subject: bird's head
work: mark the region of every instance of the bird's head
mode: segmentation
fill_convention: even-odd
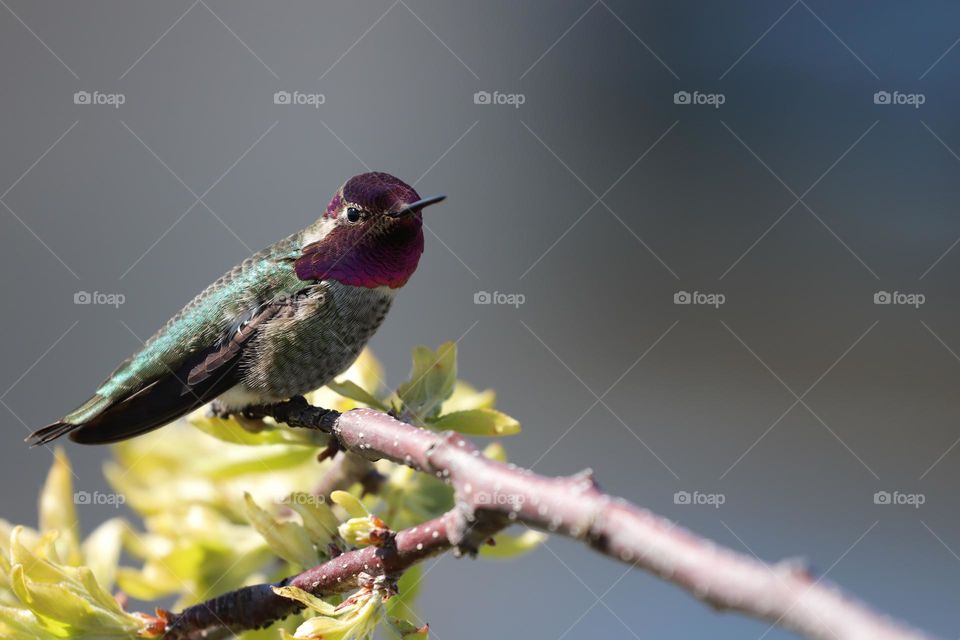
[[[295,263],[296,273],[301,280],[336,280],[344,284],[372,288],[384,286],[395,288],[403,286],[416,269],[424,244],[422,225],[422,208],[443,200],[444,196],[421,198],[413,188],[390,174],[378,172],[359,174],[348,180],[334,195],[321,219],[306,232],[302,253]]]

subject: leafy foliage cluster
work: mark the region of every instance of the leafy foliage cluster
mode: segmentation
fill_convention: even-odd
[[[39,524],[35,529],[0,521],[0,637],[12,640],[139,638],[163,635],[163,617],[127,611],[127,597],[146,602],[174,600],[178,609],[248,585],[275,581],[331,559],[331,553],[375,543],[372,533],[385,526],[393,530],[411,528],[453,507],[452,489],[437,479],[382,460],[375,465],[386,480],[377,495],[364,495],[359,483],[346,492],[334,492],[329,502],[311,491],[332,461],[317,462],[317,452],[328,444],[326,434],[291,429],[268,420],[255,431],[235,420],[213,417],[202,409],[187,418],[147,435],[116,445],[103,473],[139,524],[117,517],[102,523],[86,539],[80,539],[72,471],[64,453],[58,450],[39,501]],[[506,436],[519,432],[519,423],[494,408],[495,393],[477,390],[457,378],[456,345],[447,342],[435,351],[422,346],[414,350],[412,374],[393,394],[384,391],[382,365],[366,350],[343,378],[309,395],[310,404],[343,411],[363,406],[389,411],[407,421],[430,429],[451,430],[474,436]],[[400,579],[397,591],[366,586],[351,594],[320,599],[296,588],[278,588],[277,593],[305,605],[303,612],[268,629],[242,633],[242,640],[290,639],[363,640],[384,623],[402,638],[426,638],[427,632],[413,608],[422,572],[415,566]],[[540,533],[499,534],[496,545],[481,549],[481,555],[505,557],[524,552],[542,541]],[[502,460],[505,450],[495,441],[483,453]]]

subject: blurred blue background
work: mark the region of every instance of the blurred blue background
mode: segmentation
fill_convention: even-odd
[[[2,516],[30,523],[51,453],[23,447],[22,437],[83,402],[98,382],[197,291],[248,254],[313,221],[343,180],[368,168],[388,171],[450,200],[428,214],[427,253],[372,345],[393,384],[406,375],[412,346],[459,339],[462,377],[498,391],[500,407],[522,420],[525,432],[507,443],[513,461],[553,475],[594,467],[602,486],[735,549],[772,561],[798,556],[875,606],[942,636],[956,637],[960,614],[947,597],[960,589],[960,532],[956,503],[960,366],[959,217],[960,6],[949,2],[848,1],[632,2],[621,0],[447,2],[420,0],[328,2],[3,0],[0,4],[0,283],[4,345],[0,376]],[[420,609],[440,639],[607,637],[788,638],[791,634],[736,615],[718,615],[678,589],[563,540],[551,538],[547,547],[509,565],[444,557],[431,565]],[[108,449],[69,447],[83,489],[104,490],[100,469]],[[123,306],[73,304],[79,291],[123,294]],[[323,105],[274,104],[277,91],[323,94]],[[523,305],[475,304],[475,293],[522,293]],[[75,92],[123,95],[123,105],[75,104]],[[681,292],[723,295],[722,305],[674,304]],[[675,493],[724,496],[721,507],[676,503]],[[876,492],[924,497],[921,507],[875,502]],[[86,531],[113,511],[91,507],[81,513]],[[892,304],[875,304],[877,292],[889,292]]]

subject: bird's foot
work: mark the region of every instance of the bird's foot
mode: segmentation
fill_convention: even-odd
[[[246,431],[254,434],[262,432],[267,426],[263,419],[245,415],[244,411],[233,410],[229,408],[219,399],[215,399],[209,404],[208,415],[222,419],[230,419],[234,421]]]

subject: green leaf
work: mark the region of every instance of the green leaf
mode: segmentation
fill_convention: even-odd
[[[29,609],[0,605],[0,638],[7,640],[59,640],[63,635],[56,635],[47,629],[41,628],[39,619]]]
[[[340,490],[336,490],[331,493],[330,497],[331,501],[343,508],[351,518],[364,518],[369,516],[369,513],[358,498],[347,492]]]
[[[289,586],[283,587],[272,587],[273,592],[280,596],[297,601],[314,611],[325,616],[334,616],[337,612],[335,606],[297,587]]]
[[[302,620],[302,618],[295,616],[291,616],[283,620],[278,621],[267,627],[256,630],[245,631],[236,636],[237,640],[277,640],[284,637],[281,633],[286,633],[289,638]]]
[[[440,430],[453,430],[467,435],[484,436],[504,436],[519,433],[521,429],[519,422],[507,415],[494,409],[483,408],[450,413],[443,416],[430,424],[434,428]]]
[[[293,635],[282,631],[281,636],[285,640],[298,639],[321,640],[371,640],[382,616],[382,595],[375,591],[356,592],[350,601],[334,608],[323,601],[296,588],[285,588],[273,589],[281,596],[296,599],[318,614],[309,618],[298,627]]]
[[[204,433],[224,442],[241,445],[252,446],[279,444],[298,444],[310,447],[316,447],[317,441],[309,431],[291,429],[268,422],[264,422],[264,428],[257,432],[252,432],[246,429],[233,418],[223,418],[210,416],[205,408],[201,408],[187,416],[187,421],[193,426]]]
[[[482,453],[486,458],[500,462],[506,463],[508,459],[506,452],[503,446],[500,442],[496,441],[491,443],[483,449]]]
[[[427,640],[429,636],[429,625],[425,625],[419,626],[404,618],[390,618],[389,623],[392,628],[402,640]]]
[[[245,496],[246,513],[250,523],[267,542],[272,550],[280,557],[301,567],[310,567],[317,563],[319,558],[308,533],[306,529],[298,523],[290,521],[281,522],[277,520],[266,511],[258,506],[247,492]]]
[[[82,560],[79,547],[79,538],[72,478],[73,473],[63,449],[58,447],[55,453],[54,462],[48,474],[39,502],[39,522],[41,531],[59,531],[59,537],[55,544],[57,552],[67,564],[78,565]]]
[[[413,364],[409,380],[398,387],[398,394],[404,406],[404,411],[412,415],[413,420],[423,422],[435,418],[438,414],[442,403],[452,395],[457,375],[457,349],[454,342],[442,343],[435,352],[424,346],[416,347],[413,352]]]
[[[327,387],[338,394],[347,398],[364,404],[370,407],[383,411],[387,411],[387,406],[356,383],[350,380],[344,380],[336,383],[336,381],[327,383]]]
[[[327,545],[334,540],[337,533],[339,522],[330,507],[322,501],[322,497],[300,492],[294,492],[284,502],[300,515],[304,527],[320,551],[325,552]]]
[[[490,389],[479,391],[469,384],[461,380],[457,380],[454,387],[452,394],[443,404],[441,413],[448,413],[459,411],[482,408],[493,408],[496,400],[496,393]]]
[[[403,618],[416,617],[413,607],[415,601],[419,594],[422,583],[423,573],[422,565],[415,565],[403,573],[397,584],[397,594],[386,601],[386,607],[387,615],[391,618]]]
[[[106,589],[112,588],[123,545],[123,540],[128,528],[127,522],[120,518],[113,518],[103,523],[89,535],[82,545],[83,556],[98,582]]]
[[[391,473],[386,487],[381,490],[381,497],[387,506],[382,516],[392,529],[399,530],[415,526],[450,510],[453,506],[453,490],[451,486],[431,475],[417,472],[407,467],[398,467]]]
[[[130,567],[119,567],[116,574],[116,581],[119,588],[126,594],[133,598],[145,601],[157,600],[175,593],[184,588],[183,583],[179,582],[175,576],[168,572],[159,570],[143,571],[137,570]]]
[[[10,594],[16,597],[22,607],[31,611],[34,618],[21,615],[13,616],[6,620],[0,619],[0,629],[6,621],[9,626],[35,623],[40,638],[42,629],[61,637],[78,638],[88,637],[107,638],[132,637],[141,627],[141,620],[123,610],[111,595],[99,586],[90,568],[62,565],[53,558],[52,539],[42,542],[33,552],[20,541],[24,529],[17,527],[12,534],[10,546],[11,557]]]
[[[514,558],[534,550],[547,539],[546,534],[532,530],[528,530],[518,535],[502,532],[494,536],[495,545],[482,545],[479,551],[480,557],[495,559],[505,559]]]
[[[213,479],[221,479],[253,474],[262,474],[296,467],[315,457],[316,452],[313,448],[290,445],[269,445],[257,448],[232,449],[219,455],[196,461],[194,468],[198,473]]]

